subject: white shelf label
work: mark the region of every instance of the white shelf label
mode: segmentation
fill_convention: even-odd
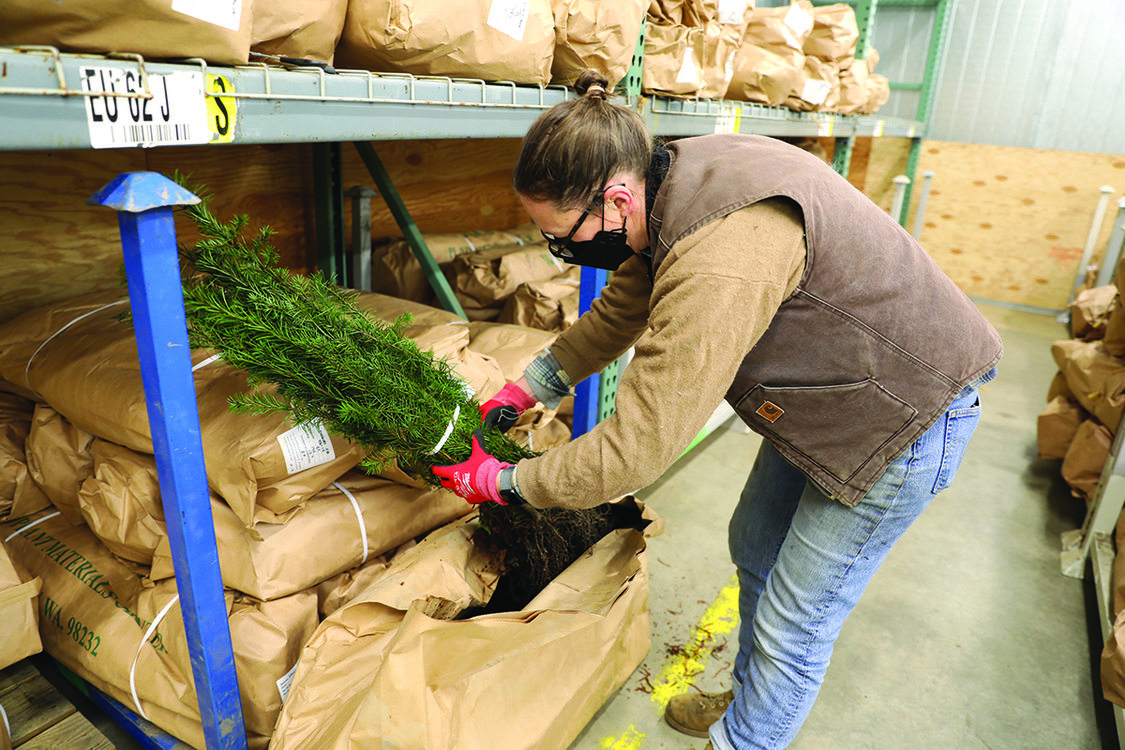
[[[107,67],[80,67],[81,87],[85,92],[104,92],[108,95],[85,97],[87,121],[92,148],[170,145],[205,144],[210,140],[204,96],[202,72],[178,72],[165,75],[149,75],[147,81],[152,97],[148,99],[120,96],[124,94],[144,94],[140,71]]]
[[[518,42],[522,42],[530,13],[530,0],[493,0],[486,23],[491,27],[513,38]]]
[[[739,132],[741,111],[741,105],[723,102],[720,106],[720,112],[716,120],[714,133],[718,134],[736,134]]]
[[[288,473],[293,474],[326,463],[335,459],[334,449],[328,432],[319,420],[295,427],[277,437],[284,456]]]
[[[173,0],[171,6],[173,11],[234,31],[238,31],[240,27],[241,15],[241,0]]]

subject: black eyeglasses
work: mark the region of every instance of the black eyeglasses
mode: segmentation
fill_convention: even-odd
[[[552,255],[563,260],[573,260],[574,256],[569,248],[568,244],[591,212],[599,202],[604,200],[604,190],[624,184],[606,186],[602,193],[596,196],[580,216],[568,234],[561,238],[540,230],[543,237],[547,240],[548,248]],[[604,227],[604,215],[603,217],[603,229]]]
[[[584,210],[568,234],[564,237],[558,237],[540,230],[543,237],[547,240],[548,248],[552,255],[563,260],[569,260],[574,257],[568,246],[569,242],[577,232],[592,210],[597,201],[597,198],[588,208]]]

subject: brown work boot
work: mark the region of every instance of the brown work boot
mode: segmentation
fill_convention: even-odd
[[[719,693],[690,692],[673,697],[668,703],[664,715],[666,722],[676,730],[689,735],[699,737],[708,737],[709,727],[720,719],[733,698],[732,690]]]

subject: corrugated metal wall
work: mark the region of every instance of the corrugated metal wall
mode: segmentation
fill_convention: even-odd
[[[936,95],[928,138],[941,140],[1104,153],[1125,153],[1125,1],[1111,0],[954,0],[944,63]],[[879,6],[873,41],[882,58],[877,70],[894,81],[919,82],[923,76],[933,10]],[[919,100],[916,92],[893,90],[891,99],[879,114],[913,118]]]

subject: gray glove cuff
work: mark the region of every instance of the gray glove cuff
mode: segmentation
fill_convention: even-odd
[[[536,398],[548,408],[552,409],[557,408],[562,398],[570,394],[573,383],[548,347],[524,369],[524,375]]]

